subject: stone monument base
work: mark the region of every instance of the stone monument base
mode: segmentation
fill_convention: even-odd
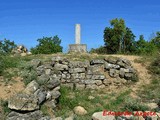
[[[69,47],[69,52],[73,52],[86,53],[87,51],[87,45],[85,44],[70,44]]]

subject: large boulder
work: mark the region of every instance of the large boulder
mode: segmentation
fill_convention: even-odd
[[[76,115],[83,115],[87,114],[87,111],[81,106],[77,106],[73,109],[75,110],[73,110]]]
[[[92,120],[116,120],[115,117],[116,116],[108,115],[103,115],[103,112],[97,112],[92,115]]]
[[[10,113],[8,115],[6,119],[7,120],[50,120],[50,118],[48,117],[44,117],[41,111],[37,110],[39,111],[30,112],[26,113],[20,113],[13,111]],[[45,118],[47,119],[42,119]]]
[[[33,111],[39,109],[38,101],[37,97],[31,94],[22,93],[18,93],[20,94],[17,94],[13,96],[9,99],[8,106],[9,108],[14,110],[21,111]]]

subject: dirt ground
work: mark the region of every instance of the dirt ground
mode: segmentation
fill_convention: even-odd
[[[131,88],[132,91],[131,94],[132,97],[136,98],[138,97],[137,94],[138,90],[139,90],[143,87],[141,86],[148,85],[151,81],[151,76],[148,72],[148,71],[146,67],[150,64],[148,63],[144,65],[140,63],[134,61],[142,58],[139,56],[124,55],[113,55],[111,56],[124,58],[130,60],[133,67],[134,68],[136,69],[138,73],[139,81],[134,84]]]
[[[13,95],[17,93],[18,92],[22,91],[24,88],[24,84],[22,80],[22,78],[18,77],[12,78],[11,83],[10,81],[7,85],[3,80],[3,77],[0,77],[0,99],[7,100],[9,98]]]

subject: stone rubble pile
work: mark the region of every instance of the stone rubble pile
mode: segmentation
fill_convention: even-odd
[[[31,54],[32,53],[28,52],[28,50],[24,45],[21,45],[17,46],[17,47],[13,49],[11,53],[15,55],[19,55],[24,56]]]

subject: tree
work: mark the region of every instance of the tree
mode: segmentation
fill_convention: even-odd
[[[110,23],[111,27],[106,27],[104,31],[104,38],[105,46],[107,50],[107,53],[115,53],[130,52],[135,49],[135,36],[131,30],[130,28],[126,27],[125,22],[123,19],[116,19],[118,18],[111,20]]]
[[[148,42],[145,40],[143,35],[141,35],[140,34],[139,39],[136,43],[136,48],[137,48],[135,53],[137,54],[146,55],[151,55],[157,52],[157,48],[156,45],[151,42]]]
[[[108,27],[106,27],[104,31],[104,40],[107,53],[116,53],[118,50],[118,40],[115,36],[114,30],[112,28]]]
[[[126,34],[124,35],[123,42],[123,46],[124,54],[126,52],[130,52],[130,53],[135,51],[136,47],[135,49],[135,37],[136,37],[133,33],[130,28],[126,27]]]
[[[160,49],[160,34],[159,30],[156,34],[155,38],[154,38],[150,41],[154,44]]]
[[[3,39],[5,40],[1,40],[0,43],[0,51],[1,53],[10,54],[13,49],[17,46],[14,42],[15,41],[9,41],[11,40]]]
[[[44,37],[37,40],[39,43],[35,48],[31,48],[31,53],[34,54],[49,54],[53,53],[62,52],[62,47],[60,46],[61,42],[61,41],[57,35],[53,37]]]
[[[111,20],[110,23],[113,28],[115,35],[115,36],[119,43],[119,52],[121,52],[122,48],[123,37],[124,37],[126,30],[125,21],[122,19],[116,19],[118,18]]]

